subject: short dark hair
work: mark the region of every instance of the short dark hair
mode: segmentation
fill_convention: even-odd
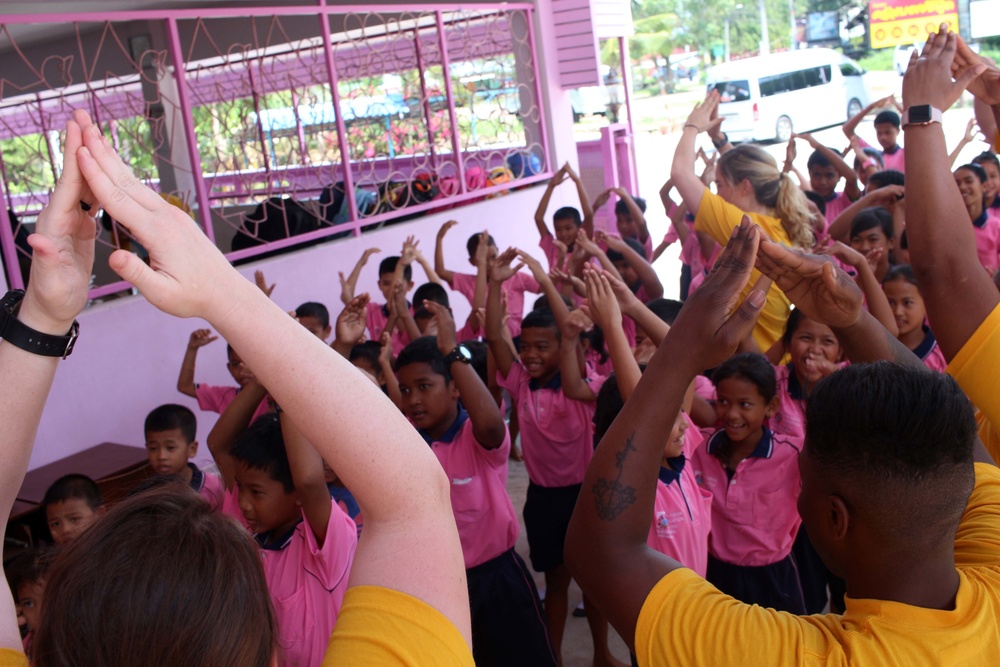
[[[635,239],[630,237],[622,238],[622,241],[643,258],[648,261],[648,256],[647,258],[645,247]],[[620,262],[625,260],[624,255],[609,248],[606,252],[606,255],[611,262]]]
[[[885,361],[851,365],[818,382],[807,404],[805,452],[825,477],[840,481],[855,493],[865,504],[858,508],[888,534],[906,542],[952,540],[974,484],[973,450],[977,427],[971,403],[956,382],[947,374],[931,372],[921,366],[905,366]]]
[[[159,432],[175,429],[179,429],[186,442],[190,443],[195,440],[197,432],[197,422],[194,413],[185,406],[174,404],[166,404],[153,409],[147,416],[144,423],[144,433]]]
[[[766,402],[770,402],[775,396],[777,390],[774,366],[761,354],[747,352],[735,355],[726,360],[715,369],[712,376],[712,381],[717,387],[725,379],[737,379],[746,381],[756,386],[759,392]]]
[[[612,373],[603,384],[597,395],[593,420],[594,429],[593,438],[593,446],[597,447],[624,406],[624,401],[618,386],[616,374]]]
[[[647,308],[655,314],[660,319],[668,324],[673,325],[675,320],[683,306],[682,302],[670,299],[660,298],[649,300],[645,305]]]
[[[907,264],[900,264],[890,268],[883,279],[882,284],[884,285],[893,281],[902,280],[915,286],[919,287],[916,276],[911,266]]]
[[[348,360],[351,362],[362,360],[369,363],[372,367],[377,369],[379,366],[379,357],[381,353],[381,346],[379,342],[370,340],[354,345],[350,351]]]
[[[488,367],[487,363],[488,359],[488,347],[487,343],[483,341],[474,340],[468,341],[462,343],[472,356],[471,365],[484,384],[489,387]]]
[[[535,299],[532,305],[532,311],[541,310],[551,310],[551,306],[547,295],[544,294]],[[559,295],[565,306],[571,310],[574,308],[572,301],[563,295]]]
[[[862,147],[862,151],[866,158],[871,158],[875,160],[880,168],[884,167],[884,158],[881,151],[871,146]],[[854,160],[854,166],[856,170],[861,165],[862,161],[857,155]]]
[[[874,125],[885,124],[891,124],[897,129],[899,129],[901,123],[899,114],[891,110],[884,110],[877,114],[874,120]]]
[[[1000,169],[1000,160],[994,152],[990,151],[984,151],[972,159],[973,163],[981,165],[987,163],[993,164],[996,168]]]
[[[437,303],[446,307],[450,307],[449,298],[448,294],[444,287],[439,284],[432,282],[428,282],[417,287],[413,294],[413,298],[412,302],[415,307],[421,307],[425,300]]]
[[[828,168],[833,166],[830,160],[819,150],[815,150],[810,156],[807,161],[807,170],[810,170],[814,167]]]
[[[892,216],[887,209],[880,207],[867,207],[857,214],[851,224],[850,233],[851,238],[863,232],[876,227],[880,227],[887,239],[894,239],[894,234],[893,221]]]
[[[554,329],[557,340],[561,340],[561,334],[560,329],[551,310],[547,308],[534,309],[524,317],[521,325],[522,331],[526,329]]]
[[[582,218],[580,212],[576,208],[569,206],[565,206],[556,210],[553,215],[553,221],[568,219],[571,220],[578,227],[582,226]]]
[[[99,487],[93,479],[81,474],[68,474],[56,480],[46,491],[41,504],[43,509],[54,503],[67,501],[73,499],[83,499],[94,511],[104,503]]]
[[[782,336],[782,343],[786,350],[788,349],[795,333],[802,321],[807,318],[799,308],[793,308],[790,312],[787,320],[785,329]]]
[[[36,546],[20,553],[16,556],[5,566],[5,570],[11,591],[17,600],[18,594],[18,589],[24,585],[42,582],[47,579],[48,572],[55,558],[60,551],[59,547],[45,546]]]
[[[392,274],[396,271],[397,265],[401,258],[398,256],[390,256],[383,259],[379,265],[379,278],[386,274]],[[408,282],[412,280],[412,266],[408,264],[404,267],[403,274],[403,279]]]
[[[400,353],[396,361],[396,371],[400,370],[406,366],[417,363],[424,363],[428,364],[432,372],[445,378],[446,383],[451,381],[452,377],[444,356],[437,347],[437,339],[432,336],[424,336],[408,344]]]
[[[286,493],[292,493],[295,489],[278,416],[274,414],[266,414],[259,417],[235,440],[230,449],[230,456],[253,470],[259,470],[269,475],[271,479],[281,483]]]
[[[58,555],[48,575],[42,619],[34,641],[33,665],[115,665],[133,667],[149,665],[224,664],[236,667],[262,667],[268,665],[280,641],[259,553],[247,530],[212,508],[187,485],[174,485],[123,500]],[[232,622],[216,623],[224,615]]]
[[[330,316],[328,308],[324,304],[317,302],[305,302],[295,309],[296,318],[312,317],[318,320],[322,328],[325,329],[330,326]]]
[[[985,169],[979,164],[973,163],[966,164],[959,167],[953,171],[957,172],[964,169],[970,171],[975,174],[981,183],[985,183],[988,179]]]
[[[813,202],[822,215],[826,216],[826,202],[823,197],[814,191],[810,190],[805,190],[803,193],[807,199]]]
[[[468,238],[466,246],[469,258],[471,259],[475,257],[475,254],[478,247],[480,234],[479,233],[475,233]],[[488,246],[496,246],[494,238],[490,235],[488,238]]]
[[[869,190],[882,188],[891,185],[905,186],[905,177],[904,173],[897,170],[893,170],[889,169],[876,172],[869,177],[868,184]]]
[[[619,199],[615,205],[614,211],[615,215],[629,215],[629,209],[626,203],[623,199]],[[647,208],[647,203],[644,198],[637,196],[633,196],[632,198],[642,213],[645,213]]]

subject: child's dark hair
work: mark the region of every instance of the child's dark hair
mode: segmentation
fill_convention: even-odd
[[[352,363],[357,360],[362,360],[368,363],[373,369],[379,369],[379,357],[381,353],[381,344],[377,341],[367,341],[354,345],[351,349],[349,355],[349,361]]]
[[[620,199],[615,204],[614,212],[616,216],[621,215],[629,215],[629,208],[624,200]],[[647,203],[645,199],[641,197],[635,196],[632,198],[635,203],[642,213],[645,213],[647,208]]]
[[[774,368],[763,355],[755,353],[741,353],[729,358],[715,369],[712,376],[712,381],[716,387],[724,380],[734,378],[748,382],[756,386],[759,392],[766,402],[770,402],[776,395],[776,378]]]
[[[880,207],[870,207],[863,210],[857,214],[851,224],[850,235],[852,238],[863,232],[876,227],[880,227],[887,239],[893,239],[894,235],[893,221],[892,216],[887,209]]]
[[[63,502],[74,499],[82,499],[94,510],[100,507],[104,502],[99,488],[95,481],[83,474],[68,474],[56,480],[46,491],[41,504],[43,508],[58,502]]]
[[[647,258],[645,247],[635,239],[630,237],[626,237],[621,240],[644,259],[648,261],[648,256]],[[606,252],[608,258],[612,263],[625,261],[624,255],[609,248]]]
[[[882,170],[870,175],[867,186],[869,191],[892,185],[905,186],[905,177],[904,173],[897,170]]]
[[[401,258],[398,256],[391,256],[383,259],[379,265],[379,277],[380,277],[386,274],[391,274],[396,271],[397,265]],[[408,264],[404,267],[403,274],[403,279],[408,282],[412,280],[412,266]]]
[[[908,239],[905,227],[901,232],[898,245],[901,250],[908,250]]]
[[[195,440],[197,431],[197,422],[194,413],[187,407],[176,404],[164,404],[151,411],[147,416],[144,423],[144,433],[161,432],[175,429],[179,429],[185,441],[189,444]]]
[[[233,347],[227,342],[226,348],[227,354],[227,358],[232,357],[235,353],[235,351]]]
[[[826,216],[826,202],[823,197],[814,191],[810,190],[805,190],[803,193],[807,199],[814,203],[817,208],[822,215]]]
[[[525,329],[553,329],[557,340],[561,340],[561,333],[559,327],[556,322],[553,312],[547,308],[534,309],[524,317],[521,325],[522,331]]]
[[[612,373],[603,384],[597,395],[593,420],[594,429],[593,444],[596,448],[624,406],[624,402],[617,381],[616,374]]]
[[[788,350],[791,344],[793,336],[801,323],[806,317],[800,309],[793,308],[790,312],[782,338],[782,342],[785,350]]]
[[[569,206],[563,207],[556,210],[553,215],[553,221],[562,220],[566,219],[571,220],[578,227],[582,226],[582,220],[581,213],[576,208]]]
[[[811,170],[815,167],[826,168],[833,166],[829,159],[819,150],[815,150],[808,159],[807,164],[807,170]]]
[[[396,371],[400,370],[406,366],[417,363],[427,363],[433,373],[443,376],[446,383],[451,381],[452,377],[444,356],[437,347],[437,339],[432,336],[425,336],[411,342],[402,350],[396,360]]]
[[[909,264],[901,264],[891,267],[883,279],[882,284],[884,285],[893,281],[902,280],[915,286],[919,287],[916,276]]]
[[[446,307],[450,307],[449,297],[445,288],[438,284],[433,282],[429,282],[421,285],[413,292],[413,303],[415,307],[421,307],[424,301],[431,301],[437,303]]]
[[[548,296],[543,294],[534,301],[532,307],[532,311],[543,310],[551,310]],[[560,295],[563,302],[571,311],[574,307],[573,302],[564,295]]]
[[[250,468],[267,473],[271,479],[281,483],[286,493],[292,493],[295,489],[278,416],[274,414],[265,414],[256,419],[244,433],[239,436],[230,448],[230,456]]]
[[[994,152],[990,151],[984,151],[972,159],[972,163],[980,165],[988,163],[993,165],[998,169],[1000,169],[1000,160]]]
[[[862,147],[862,151],[866,158],[871,158],[875,160],[880,170],[884,168],[884,159],[880,150],[869,146]],[[856,156],[854,160],[854,168],[856,169],[861,166],[862,160]]]
[[[469,258],[474,260],[479,241],[480,233],[475,233],[468,238],[466,246]],[[496,246],[494,238],[490,235],[488,238],[488,246]]]
[[[595,324],[591,329],[581,332],[579,340],[587,342],[591,350],[595,350],[599,356],[598,363],[603,364],[607,362],[609,354],[606,348],[605,336],[600,327]]]
[[[680,311],[683,306],[682,302],[674,300],[662,298],[657,298],[649,301],[645,304],[647,308],[655,314],[660,319],[670,325],[674,325],[673,324]]]
[[[317,302],[305,302],[295,309],[295,313],[297,318],[313,317],[317,320],[323,329],[325,329],[330,326],[330,315],[328,309],[324,304]]]
[[[981,183],[985,183],[988,179],[985,169],[979,164],[975,162],[963,165],[955,169],[955,173],[963,169],[970,171],[975,174]]]
[[[873,125],[888,124],[893,125],[896,129],[900,129],[900,118],[899,114],[891,110],[884,110],[876,115]]]
[[[482,381],[484,385],[489,386],[488,367],[487,363],[488,355],[488,347],[486,342],[475,340],[473,341],[467,341],[461,344],[470,352],[472,358],[470,364]]]
[[[16,599],[18,596],[18,590],[21,586],[45,581],[53,561],[60,550],[56,547],[46,546],[44,547],[34,547],[22,552],[12,559],[5,567],[7,578],[11,591]]]

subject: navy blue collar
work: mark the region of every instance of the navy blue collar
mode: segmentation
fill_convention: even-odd
[[[667,458],[667,466],[661,466],[659,470],[659,480],[668,486],[672,483],[679,481],[686,462],[686,457],[682,454],[676,457]]]
[[[272,531],[264,533],[257,533],[253,535],[254,539],[257,543],[259,548],[270,551],[279,551],[287,547],[291,540],[302,519],[300,518],[293,527],[277,540],[269,541],[268,539]]]
[[[922,329],[924,333],[924,340],[912,351],[916,356],[922,360],[924,360],[933,350],[936,344],[936,340],[930,328],[925,325]]]
[[[429,444],[436,442],[451,443],[457,435],[468,418],[468,413],[459,403],[458,408],[458,414],[455,420],[445,433],[439,438],[433,438],[424,430],[418,428],[418,432],[425,441]]]
[[[752,457],[763,458],[771,458],[773,451],[773,433],[765,426],[761,438],[754,450],[748,456],[748,458]],[[720,429],[711,438],[707,446],[708,452],[714,455],[724,446],[728,446],[730,441],[724,429]]]
[[[788,393],[791,398],[798,400],[806,400],[807,397],[803,388],[795,372],[793,364],[791,362],[787,364],[788,370]]]
[[[188,462],[187,465],[192,471],[192,476],[190,482],[191,488],[197,492],[199,492],[203,489],[205,481],[205,475],[194,463]]]
[[[826,202],[830,202],[834,201],[838,197],[840,193],[839,193],[835,191],[834,192],[823,200]]]
[[[988,211],[986,207],[984,207],[982,212],[979,217],[972,221],[973,226],[977,228],[982,229],[985,225],[987,221],[988,217]]]
[[[994,196],[993,202],[989,204],[988,208],[996,209],[1000,209],[1000,193]]]
[[[558,392],[561,388],[561,373],[557,372],[544,387],[541,387],[537,379],[531,379],[529,382],[529,390],[534,391],[541,389],[551,389]]]
[[[901,147],[897,144],[890,150],[883,150],[883,154],[888,155],[892,155],[896,153]]]

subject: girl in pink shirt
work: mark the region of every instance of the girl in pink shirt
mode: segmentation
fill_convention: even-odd
[[[744,602],[799,614],[806,613],[805,601],[792,549],[801,522],[796,505],[801,483],[798,468],[798,457],[801,445],[766,428],[765,421],[774,414],[778,404],[774,368],[761,354],[744,353],[734,356],[719,366],[713,374],[717,395],[715,406],[720,428],[706,442],[695,449],[691,462],[698,484],[712,494],[712,529],[709,541],[709,557],[706,578],[722,591]]]
[[[967,209],[974,228],[979,261],[990,274],[994,273],[1000,265],[1000,216],[987,206],[987,199],[984,193],[984,186],[989,180],[986,171],[981,165],[973,163],[964,165],[954,171],[954,178]]]
[[[933,371],[944,372],[947,367],[947,363],[933,334],[926,322],[926,308],[918,287],[916,277],[909,265],[897,265],[890,270],[883,281],[883,288],[896,320],[898,331],[897,338],[920,358]]]

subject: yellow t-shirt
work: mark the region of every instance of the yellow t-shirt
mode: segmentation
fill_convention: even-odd
[[[799,616],[741,603],[724,594],[689,569],[678,569],[665,576],[650,593],[641,610],[636,629],[636,649],[639,665],[879,665],[923,665],[927,664],[980,666],[1000,664],[1000,634],[996,623],[1000,613],[1000,468],[976,463],[976,485],[956,537],[956,558],[960,581],[954,611],[932,610],[889,601],[846,598],[846,614]]]
[[[990,313],[949,364],[947,371],[955,379],[972,402],[982,412],[982,418],[993,424],[1000,424],[1000,391],[997,391],[997,377],[1000,372],[1000,303],[996,308]],[[995,451],[991,448],[990,453],[996,458]]]
[[[0,648],[0,667],[28,667],[29,663],[24,653],[20,651],[11,649]]]
[[[402,592],[375,586],[359,586],[348,589],[323,662],[324,667],[339,665],[382,667],[394,666],[421,667],[432,665],[436,667],[475,667],[470,648],[457,628],[442,614],[424,602]]]
[[[731,236],[732,230],[741,223],[744,212],[706,189],[700,202],[695,222],[695,229],[709,234],[716,242],[725,247]],[[782,337],[790,311],[790,301],[779,288],[772,286],[768,293],[766,302],[753,332],[753,338],[761,350],[765,352]],[[747,213],[752,221],[759,226],[770,240],[789,246],[791,242],[779,219],[755,213]],[[746,298],[760,274],[755,268],[751,274],[750,281],[743,291],[741,297]]]
[[[981,411],[977,411],[976,416],[978,428],[978,435],[994,462],[1000,462],[1000,433],[985,416]]]

